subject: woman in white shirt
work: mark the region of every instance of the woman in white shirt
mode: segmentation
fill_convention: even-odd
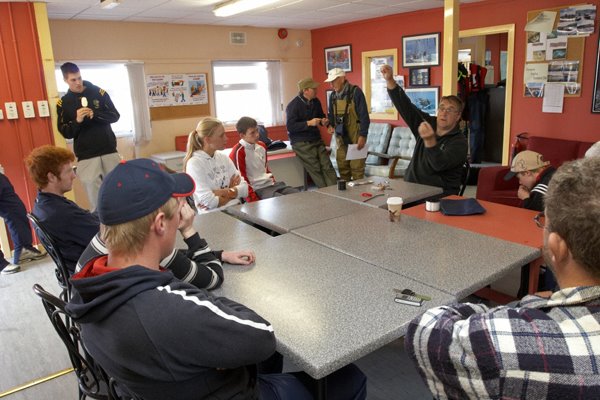
[[[187,152],[184,162],[184,171],[192,177],[197,185],[194,195],[194,200],[198,209],[207,210],[239,204],[241,199],[248,196],[248,186],[228,156],[219,151],[224,149],[227,141],[223,124],[217,119],[210,117],[206,117],[199,122],[195,130],[188,135]]]

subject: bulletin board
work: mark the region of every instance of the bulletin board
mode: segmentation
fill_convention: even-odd
[[[579,86],[579,90],[574,95],[565,91],[565,97],[581,97],[581,85],[583,73],[584,51],[586,37],[567,37],[568,39],[567,52],[565,61],[578,61],[579,63],[577,78],[576,82]],[[529,22],[535,18],[541,11],[554,11],[557,13],[554,27],[556,30],[560,16],[560,10],[566,8],[576,6],[571,4],[570,6],[556,7],[530,11],[527,14],[527,22]],[[547,63],[551,61],[526,61],[526,64],[534,64]],[[526,42],[525,47],[527,52],[527,34],[525,40]],[[526,86],[524,81],[523,93],[525,93]]]
[[[202,105],[180,106],[171,106],[150,108],[150,117],[151,121],[160,120],[165,120],[187,118],[210,115],[210,104],[204,104]]]
[[[164,120],[185,118],[206,115],[210,115],[210,106],[208,92],[208,74],[203,72],[202,73],[184,74],[154,74],[146,76],[146,86],[151,120]]]

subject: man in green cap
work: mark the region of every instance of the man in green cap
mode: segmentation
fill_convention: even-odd
[[[298,82],[299,94],[286,106],[286,124],[291,144],[297,156],[303,163],[312,180],[318,188],[335,185],[337,181],[337,176],[329,158],[318,126],[328,126],[329,122],[324,113],[320,101],[316,96],[318,84],[311,78],[305,78]]]

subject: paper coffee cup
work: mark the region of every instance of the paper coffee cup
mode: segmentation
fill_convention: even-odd
[[[389,197],[387,200],[387,205],[390,216],[390,219],[394,221],[399,221],[401,216],[401,211],[403,203],[403,199],[400,197]]]

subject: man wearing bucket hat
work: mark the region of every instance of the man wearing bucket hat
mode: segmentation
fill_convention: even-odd
[[[159,262],[173,251],[177,230],[193,211],[184,199],[196,189],[193,179],[185,173],[169,174],[163,171],[158,164],[148,159],[139,159],[120,163],[103,181],[98,198],[98,211],[102,235],[108,249],[108,255],[91,261],[72,277],[73,295],[67,306],[67,312],[81,327],[82,339],[89,353],[128,394],[145,399],[258,398],[267,400],[285,398],[288,391],[302,400],[312,398],[297,378],[288,374],[257,375],[256,364],[268,358],[275,350],[273,327],[264,319],[246,307],[226,298],[212,296],[208,292],[176,279],[171,272],[162,270]],[[364,395],[349,398],[364,399],[366,395],[366,377],[355,367],[341,369],[352,374],[340,377],[346,382],[354,380]]]
[[[330,97],[328,114],[330,123],[329,130],[331,134],[335,133],[337,147],[336,156],[340,177],[347,181],[360,179],[364,178],[365,163],[366,159],[346,160],[347,146],[354,143],[360,151],[366,144],[370,121],[366,100],[363,92],[358,86],[350,84],[346,79],[344,70],[340,68],[333,68],[329,72],[325,82],[329,82],[334,90]]]
[[[548,185],[555,171],[548,161],[544,161],[543,156],[537,152],[526,150],[517,154],[512,161],[511,168],[504,178],[505,180],[509,180],[516,176],[519,181],[518,197],[523,201],[523,207],[530,210],[543,211],[544,207],[544,197],[547,191]]]
[[[336,184],[337,178],[335,171],[328,156],[326,148],[320,133],[319,126],[328,126],[329,120],[325,117],[320,100],[316,97],[318,84],[310,77],[298,81],[299,94],[286,106],[286,124],[292,148],[315,184],[319,188]]]

